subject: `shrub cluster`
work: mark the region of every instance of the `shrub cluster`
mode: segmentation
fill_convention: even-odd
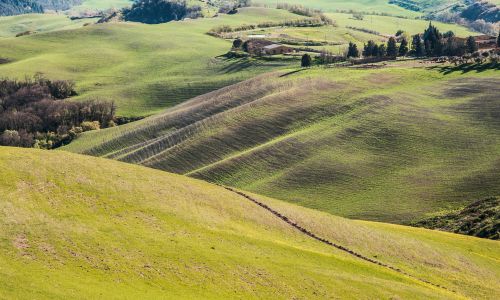
[[[200,6],[188,6],[185,0],[138,0],[129,8],[123,9],[123,18],[127,21],[132,21],[150,24],[156,24],[183,19],[187,17],[194,18],[202,17],[202,10]]]
[[[282,9],[298,15],[310,17],[319,19],[326,25],[334,25],[335,23],[332,19],[328,17],[320,10],[305,7],[301,5],[293,5],[285,3],[282,3],[277,5],[277,9]]]
[[[319,18],[306,18],[308,19],[289,20],[278,22],[265,22],[257,24],[244,24],[236,27],[232,27],[228,25],[222,25],[214,28],[210,30],[208,34],[216,36],[219,36],[224,33],[228,33],[252,30],[260,28],[283,27],[320,27],[328,24]]]
[[[345,27],[352,30],[354,30],[375,35],[380,35],[380,32],[374,30],[363,28],[348,26]]]
[[[8,146],[35,147],[50,149],[68,143],[80,133],[87,130],[95,130],[101,127],[114,126],[115,105],[111,102],[93,100],[83,102],[61,101],[71,96],[76,95],[73,82],[60,80],[52,81],[39,76],[21,81],[5,79],[0,80],[0,145]]]

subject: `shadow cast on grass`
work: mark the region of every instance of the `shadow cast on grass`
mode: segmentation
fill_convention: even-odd
[[[483,63],[485,64],[477,63],[470,63],[454,66],[437,66],[429,67],[429,69],[436,69],[440,72],[446,75],[456,72],[460,72],[463,74],[471,72],[483,72],[489,70],[500,70],[500,64],[491,62],[492,63]]]

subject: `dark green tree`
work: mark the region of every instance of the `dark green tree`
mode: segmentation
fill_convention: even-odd
[[[369,40],[364,46],[363,55],[364,57],[375,56],[377,55],[377,52],[373,50],[376,46],[375,42],[373,40]]]
[[[500,49],[500,31],[497,38],[497,47],[499,47]]]
[[[380,57],[385,57],[387,55],[386,46],[383,44],[382,44],[378,46],[377,56]]]
[[[424,46],[423,46],[421,38],[419,34],[415,35],[414,35],[412,39],[412,49],[414,53],[415,56],[420,57],[424,56],[425,54]]]
[[[428,27],[424,32],[423,37],[425,49],[426,54],[429,56],[438,56],[442,54],[442,36],[438,29],[430,22]]]
[[[396,41],[394,37],[390,37],[387,43],[387,56],[392,57],[396,57],[398,53],[398,51]]]
[[[466,48],[468,53],[473,53],[477,51],[478,49],[475,38],[473,36],[469,36],[466,41]]]
[[[301,61],[301,65],[302,67],[307,68],[311,66],[312,64],[312,59],[310,55],[306,53],[306,54],[303,55]]]
[[[399,48],[399,55],[402,56],[406,56],[409,50],[408,47],[408,43],[406,39],[404,37],[401,41]]]
[[[450,30],[451,31],[446,32],[443,34],[443,38],[448,38],[455,37],[455,33],[454,32]]]
[[[233,43],[233,47],[234,49],[238,49],[241,48],[241,47],[243,43],[244,42],[240,39],[238,38],[234,40]]]
[[[347,55],[348,58],[353,57],[359,57],[359,51],[356,44],[349,42],[349,45]]]

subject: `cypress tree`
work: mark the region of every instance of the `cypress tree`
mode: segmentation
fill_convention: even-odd
[[[351,42],[349,42],[349,44],[347,56],[348,58],[353,57],[359,57],[359,50],[357,49],[357,45]]]
[[[424,49],[421,38],[419,34],[415,35],[414,34],[412,41],[412,49],[414,52],[415,56],[420,57],[424,56],[425,54]]]
[[[408,52],[409,48],[408,50],[408,43],[406,39],[404,37],[401,41],[401,43],[399,49],[399,55],[401,56],[405,56]]]
[[[374,47],[376,46],[375,42],[373,40],[369,40],[367,44],[364,45],[363,56],[367,57],[370,56],[375,56],[378,54],[376,53],[378,52],[374,51]]]
[[[467,52],[469,53],[473,53],[477,51],[478,49],[475,39],[473,36],[469,36],[467,39],[466,44]]]
[[[442,46],[441,39],[442,41],[442,36],[438,29],[430,22],[428,27],[424,32],[423,38],[424,40],[425,50],[427,55],[432,56],[441,55],[442,53]]]
[[[306,68],[311,66],[312,64],[312,59],[310,55],[306,53],[306,54],[303,55],[301,61],[301,66]]]
[[[391,37],[392,38],[389,38],[387,45],[387,56],[392,57],[396,57],[398,53],[397,45],[396,42],[395,38]]]
[[[382,57],[386,56],[387,51],[386,50],[386,46],[383,44],[378,46],[378,51],[377,56]]]
[[[500,30],[497,38],[497,47],[499,47],[500,49]]]

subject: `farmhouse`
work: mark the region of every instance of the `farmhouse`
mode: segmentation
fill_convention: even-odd
[[[263,39],[250,39],[245,42],[243,47],[245,51],[252,55],[273,55],[289,53],[293,52],[293,48],[283,45],[274,43],[271,41]]]
[[[265,46],[263,49],[263,53],[267,55],[272,55],[289,53],[293,52],[293,48],[284,45],[278,44],[270,44],[272,45]]]

